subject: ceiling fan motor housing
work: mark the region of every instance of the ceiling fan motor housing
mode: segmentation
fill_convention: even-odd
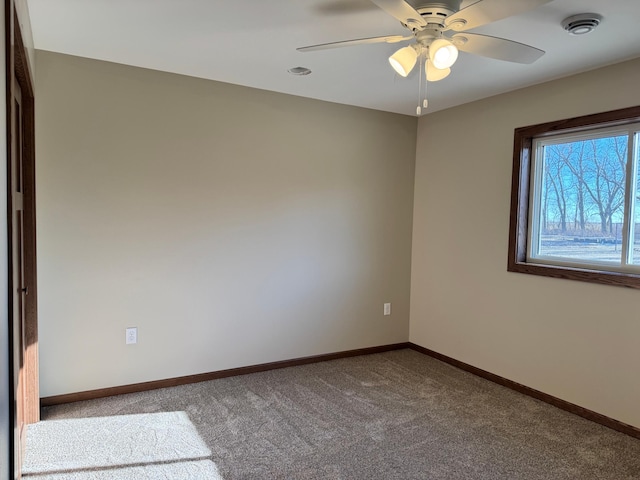
[[[443,26],[446,18],[460,10],[461,0],[431,1],[419,0],[408,1],[428,24],[435,24]],[[409,29],[413,29],[413,26],[402,24]]]

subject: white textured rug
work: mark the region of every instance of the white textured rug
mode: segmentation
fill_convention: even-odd
[[[217,468],[210,458],[210,452],[185,412],[165,412],[159,413],[47,421],[28,426],[27,445],[23,467],[23,477],[41,480],[58,480],[121,479],[222,480]]]

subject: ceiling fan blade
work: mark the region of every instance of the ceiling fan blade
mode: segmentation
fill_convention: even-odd
[[[532,63],[539,59],[546,52],[531,46],[509,40],[500,38],[466,32],[453,35],[452,41],[457,48],[462,51],[486,57],[511,62],[526,64]]]
[[[420,26],[424,27],[428,24],[417,11],[413,7],[403,0],[370,0],[383,10],[400,21],[400,22],[409,26]]]
[[[297,48],[298,51],[303,52],[313,51],[336,48],[365,44],[384,43],[396,43],[413,39],[413,36],[407,36],[395,35],[393,36],[387,36],[373,37],[328,43]]]
[[[465,31],[471,29],[505,18],[523,13],[550,2],[551,0],[480,0],[446,18],[445,23],[446,29],[457,31]]]

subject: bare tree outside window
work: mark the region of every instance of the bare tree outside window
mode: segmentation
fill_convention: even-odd
[[[546,145],[540,150],[542,161],[540,166],[545,174],[542,186],[542,208],[540,214],[540,238],[539,255],[620,263],[626,178],[627,136],[618,135],[609,137]]]

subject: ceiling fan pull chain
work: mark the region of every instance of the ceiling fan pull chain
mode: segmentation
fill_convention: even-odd
[[[424,62],[425,68],[425,86],[424,91],[423,108],[426,110],[428,106],[427,93],[428,82],[427,78],[428,70],[427,72],[428,67],[428,63],[426,59],[426,57]]]
[[[422,48],[419,55],[418,61],[420,64],[419,80],[418,101],[418,105],[416,109],[416,113],[419,117],[422,113],[420,104],[421,103],[422,89],[422,79],[423,75],[422,70],[423,61],[422,56]]]

